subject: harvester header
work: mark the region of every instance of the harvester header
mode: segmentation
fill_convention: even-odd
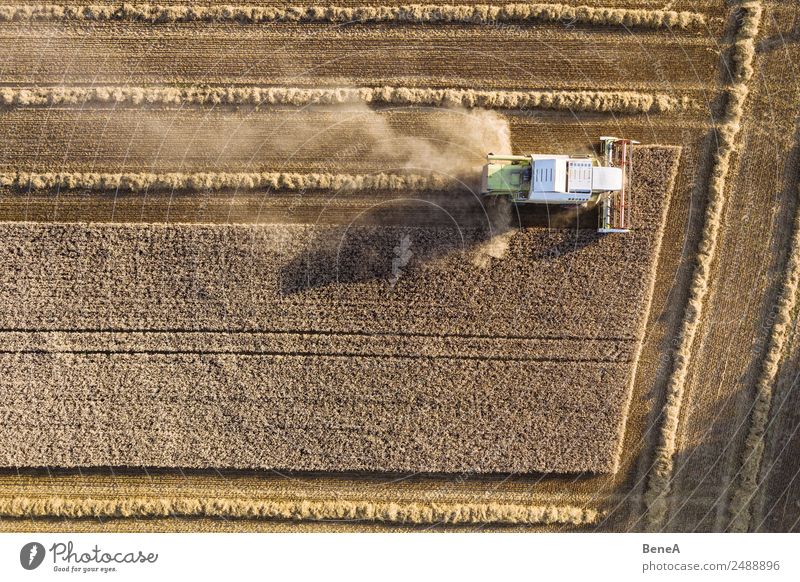
[[[503,155],[489,154],[483,171],[481,192],[483,196],[500,196],[509,198],[513,204],[596,205],[598,209],[598,231],[603,233],[628,232],[632,225],[633,195],[630,186],[633,168],[633,145],[639,143],[632,140],[603,136],[601,140],[602,152],[601,158],[588,155],[538,154],[526,155]]]

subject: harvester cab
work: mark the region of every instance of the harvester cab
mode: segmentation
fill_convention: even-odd
[[[602,151],[600,158],[588,155],[499,155],[489,154],[487,162],[483,169],[481,194],[488,197],[495,196],[507,197],[515,204],[534,204],[598,206],[598,232],[605,233],[628,232],[632,224],[633,198],[630,186],[632,177],[633,145],[639,143],[631,140],[605,136],[600,138]]]

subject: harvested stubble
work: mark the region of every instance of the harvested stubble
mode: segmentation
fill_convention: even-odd
[[[703,304],[709,288],[712,263],[714,259],[722,214],[726,201],[726,183],[732,156],[739,151],[738,135],[749,90],[748,85],[753,73],[754,41],[761,20],[762,6],[759,1],[748,1],[737,4],[742,13],[732,51],[731,85],[726,89],[727,101],[723,118],[716,132],[718,143],[709,180],[703,230],[695,259],[695,265],[689,289],[689,296],[673,358],[672,371],[666,391],[666,400],[662,411],[659,438],[645,496],[647,508],[648,530],[661,530],[667,517],[669,491],[674,465],[678,424],[693,345],[703,311]]]
[[[773,388],[769,419],[766,427],[764,449],[758,480],[758,487],[751,504],[750,530],[756,532],[800,532],[800,506],[794,502],[800,497],[800,483],[797,478],[797,460],[800,447],[800,431],[796,430],[800,422],[800,372],[800,307],[796,307],[793,317],[794,322]]]
[[[546,143],[558,144],[558,151],[571,152],[585,151],[586,135],[600,135],[608,129],[608,114],[545,112],[529,115],[501,115],[498,111],[400,107],[379,111],[357,104],[358,112],[347,111],[351,106],[286,111],[282,108],[264,108],[259,111],[209,110],[145,110],[59,109],[45,112],[33,109],[12,109],[0,116],[0,133],[8,132],[0,144],[0,172],[60,172],[169,173],[179,168],[188,174],[217,172],[252,173],[280,171],[306,174],[321,173],[362,175],[385,172],[418,174],[429,168],[438,174],[457,172],[474,181],[488,152],[510,151],[511,146],[502,144],[508,131],[503,122],[507,121],[515,138],[514,151],[526,152],[547,151]],[[668,142],[707,131],[708,124],[670,115],[617,116],[614,129],[628,135],[657,135]],[[5,178],[15,180],[13,173]]]
[[[279,22],[340,23],[422,23],[427,24],[450,23],[483,24],[503,23],[546,22],[651,28],[697,28],[707,23],[705,15],[689,11],[652,10],[532,3],[496,6],[486,5],[457,5],[413,4],[402,6],[376,6],[354,7],[316,6],[264,7],[252,6],[173,6],[142,4],[66,6],[62,5],[22,5],[0,6],[0,21],[36,20],[141,21],[156,23],[185,22],[232,22],[244,24]]]
[[[0,105],[21,107],[34,106],[83,106],[89,104],[108,104],[138,106],[190,106],[243,105],[263,106],[280,105],[299,106],[316,105],[334,105],[358,103],[385,105],[414,105],[502,109],[538,109],[632,113],[657,113],[696,108],[698,104],[688,97],[679,98],[660,93],[646,93],[631,91],[491,91],[460,89],[440,89],[405,87],[355,88],[247,87],[197,87],[193,88],[102,86],[98,87],[33,87],[0,89]]]
[[[762,369],[755,387],[755,398],[751,415],[750,426],[743,450],[742,464],[737,485],[733,491],[729,509],[730,521],[729,530],[736,532],[747,532],[751,523],[753,499],[759,487],[759,478],[764,450],[764,440],[767,429],[774,387],[786,344],[792,329],[793,317],[797,305],[800,286],[800,202],[795,201],[796,209],[792,239],[784,273],[783,287],[777,303],[774,320],[770,334],[768,348],[762,363]]]
[[[470,471],[481,472],[614,471],[631,363],[642,319],[646,283],[664,205],[664,190],[674,162],[674,149],[640,150],[637,177],[641,229],[627,237],[602,237],[591,231],[566,232],[531,229],[515,233],[505,256],[480,269],[468,258],[472,248],[485,239],[485,232],[411,228],[352,228],[345,230],[297,227],[4,224],[0,291],[7,306],[0,315],[4,349],[0,359],[6,421],[0,429],[3,466],[101,465],[283,468],[317,470]],[[394,249],[402,235],[411,236],[413,256],[392,286]],[[597,346],[578,359],[573,349],[576,338]],[[132,334],[158,332],[142,342],[124,331]],[[212,345],[196,334],[218,334]],[[482,354],[490,337],[499,343]]]
[[[0,156],[9,172],[37,171],[50,163],[61,172],[73,170],[76,174],[44,174],[41,179],[43,189],[62,184],[69,189],[85,181],[91,189],[93,182],[113,182],[122,178],[117,174],[130,172],[130,187],[137,188],[161,181],[159,188],[183,188],[183,182],[206,182],[210,188],[246,187],[268,188],[273,183],[290,188],[312,187],[325,180],[362,181],[370,188],[420,188],[414,185],[415,175],[430,169],[436,175],[466,173],[474,177],[489,151],[510,151],[508,120],[495,110],[447,108],[377,110],[359,105],[286,111],[280,108],[266,108],[259,111],[205,110],[142,110],[62,109],[46,112],[30,109],[14,109],[0,116],[0,129],[21,127],[19,139],[0,141]],[[26,177],[3,173],[4,184],[24,183]],[[87,159],[92,159],[92,170],[111,174],[84,174]],[[426,188],[435,186],[436,177],[421,178]],[[407,179],[389,177],[388,172],[406,175]],[[176,167],[186,173],[175,173]]]
[[[213,86],[400,87],[497,90],[636,91],[692,96],[703,104],[714,89],[717,46],[713,34],[637,34],[606,27],[589,30],[555,24],[536,26],[407,25],[321,26],[309,23],[262,26],[234,26],[223,23],[192,23],[157,26],[143,23],[25,22],[1,24],[0,52],[3,56],[3,86],[121,85],[140,86]],[[497,62],[524,63],[524,70],[511,66],[497,68]],[[114,28],[113,39],[107,32],[110,25]],[[654,66],[654,54],[663,66]]]

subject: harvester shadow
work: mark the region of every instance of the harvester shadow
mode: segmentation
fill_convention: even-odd
[[[452,253],[463,253],[467,259],[485,252],[487,261],[502,255],[503,237],[515,229],[533,228],[584,231],[596,228],[597,215],[595,210],[553,206],[535,206],[514,207],[507,203],[485,204],[481,201],[435,195],[413,199],[405,198],[379,204],[358,212],[339,223],[325,221],[325,227],[313,230],[304,249],[280,268],[281,294],[288,295],[315,288],[380,280],[393,284],[401,276],[407,276],[426,263]],[[559,244],[552,249],[536,250],[551,256],[560,256],[580,249],[585,243],[577,241],[570,244]]]

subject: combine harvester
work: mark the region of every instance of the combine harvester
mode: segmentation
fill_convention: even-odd
[[[483,169],[481,195],[489,197],[507,197],[513,204],[544,204],[549,205],[598,206],[598,233],[628,233],[632,225],[633,199],[631,188],[633,145],[640,142],[605,136],[600,138],[602,146],[602,161],[591,155],[561,155],[539,154],[521,156],[488,154],[488,162]]]

